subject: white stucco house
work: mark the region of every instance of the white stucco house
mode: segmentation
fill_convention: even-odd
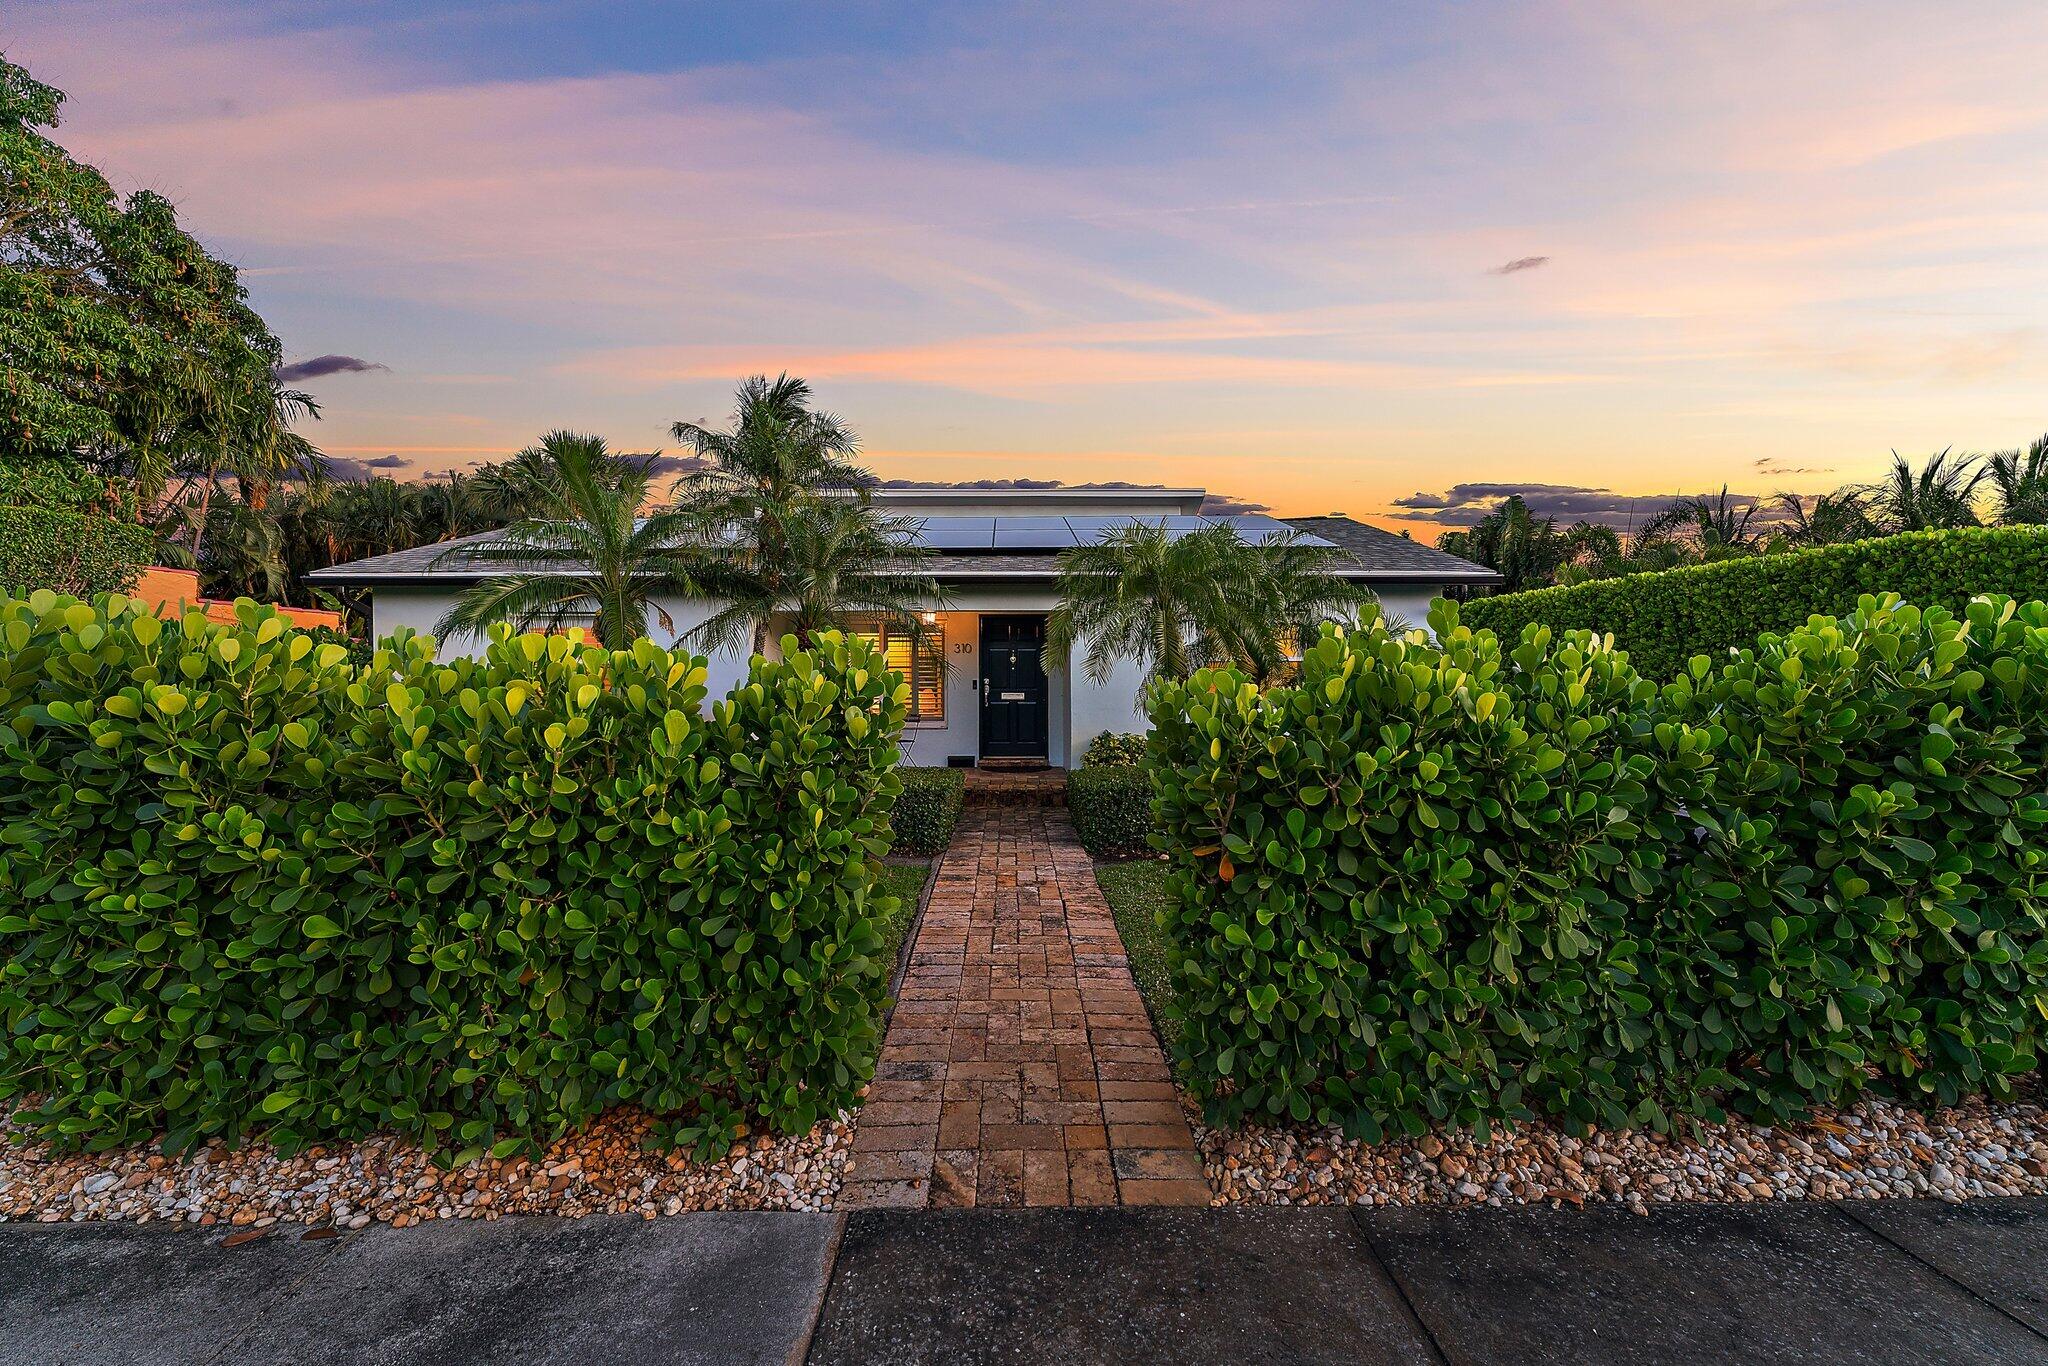
[[[1277,519],[1260,515],[1202,517],[1205,490],[1116,488],[984,489],[934,486],[883,488],[871,495],[888,513],[916,520],[919,540],[933,553],[917,566],[942,584],[946,607],[925,616],[942,643],[946,667],[937,670],[905,641],[887,643],[893,662],[912,674],[915,703],[902,745],[907,764],[970,766],[986,760],[1022,760],[1066,767],[1102,731],[1134,731],[1145,725],[1137,706],[1141,672],[1135,663],[1122,664],[1105,683],[1095,683],[1078,667],[1051,666],[1041,657],[1047,615],[1054,606],[1058,555],[1132,519],[1162,520],[1171,532],[1223,519],[1251,541],[1292,529],[1343,550],[1349,562],[1343,574],[1370,587],[1388,612],[1421,626],[1431,600],[1453,587],[1484,588],[1500,581],[1494,571],[1342,516]],[[452,541],[335,566],[308,575],[314,584],[367,589],[373,634],[380,639],[403,625],[429,635],[466,585],[490,571],[448,554]],[[670,645],[709,615],[704,602],[663,603],[673,628],[649,621],[650,636]],[[721,696],[746,674],[747,660],[741,652],[723,651],[710,656],[710,695]],[[481,649],[479,641],[463,639],[442,643],[444,658]]]

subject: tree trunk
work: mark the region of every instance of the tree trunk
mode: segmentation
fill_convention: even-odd
[[[210,502],[214,485],[213,479],[209,476],[201,485],[198,509],[192,526],[191,551],[195,567],[200,564],[205,533],[210,513]]]

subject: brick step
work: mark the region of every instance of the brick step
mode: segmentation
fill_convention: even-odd
[[[963,799],[965,805],[976,807],[1059,807],[1065,804],[1065,770],[1049,768],[1023,769],[985,768],[966,771]]]

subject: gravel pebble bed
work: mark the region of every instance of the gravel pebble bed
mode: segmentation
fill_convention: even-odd
[[[0,1221],[174,1221],[257,1230],[281,1223],[356,1229],[375,1221],[401,1227],[439,1219],[541,1214],[575,1217],[601,1213],[638,1214],[648,1219],[698,1210],[830,1210],[851,1148],[851,1112],[795,1138],[752,1137],[716,1163],[692,1163],[682,1153],[651,1151],[642,1145],[653,1121],[643,1113],[620,1109],[549,1147],[543,1159],[480,1159],[454,1169],[439,1168],[417,1144],[391,1136],[317,1146],[287,1157],[259,1140],[233,1150],[217,1143],[192,1154],[169,1158],[155,1143],[95,1154],[56,1151],[44,1144],[22,1142],[20,1133],[0,1119]]]
[[[1703,1127],[1696,1136],[1661,1136],[1645,1131],[1600,1131],[1577,1139],[1546,1123],[1525,1124],[1480,1143],[1468,1133],[1439,1133],[1377,1145],[1347,1139],[1336,1129],[1218,1131],[1196,1123],[1196,1137],[1218,1204],[1293,1205],[1500,1205],[1613,1203],[1644,1213],[1651,1204],[1674,1202],[1931,1197],[1954,1202],[1974,1197],[2048,1194],[2048,1113],[2032,1101],[1973,1103],[1928,1113],[1872,1099],[1798,1125],[1773,1127],[1737,1122]]]

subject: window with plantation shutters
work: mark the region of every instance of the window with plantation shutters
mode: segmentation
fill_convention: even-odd
[[[870,630],[854,632],[857,636],[881,649],[889,669],[902,675],[912,683],[908,721],[944,721],[944,680],[942,662],[945,657],[943,626],[934,624],[924,626],[922,642],[905,629],[889,625],[880,631]]]

